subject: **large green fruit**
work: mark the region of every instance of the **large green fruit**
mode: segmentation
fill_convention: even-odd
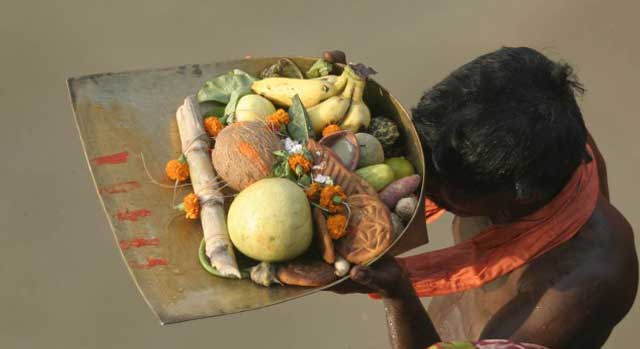
[[[271,262],[278,262],[293,259],[306,251],[311,243],[313,232],[310,206],[304,191],[293,182],[287,179],[279,178],[267,178],[258,181],[241,191],[232,203],[229,209],[227,221],[229,234],[232,242],[238,250],[249,257],[260,261]]]
[[[264,97],[253,94],[249,94],[240,98],[237,104],[235,112],[236,121],[265,121],[266,117],[276,112],[276,110],[272,103]]]
[[[375,165],[369,166],[356,170],[356,173],[366,180],[370,184],[373,186],[376,191],[379,191],[389,184],[394,180],[394,173],[391,167],[385,164],[379,164]]]

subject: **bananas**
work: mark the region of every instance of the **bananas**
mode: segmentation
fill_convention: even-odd
[[[365,88],[366,81],[358,76],[353,79],[355,87],[354,88],[353,97],[349,108],[340,126],[342,129],[349,130],[355,133],[359,131],[362,128],[368,127],[371,120],[371,114],[369,109],[363,100],[364,86]]]
[[[320,79],[300,79],[276,77],[255,81],[251,87],[254,92],[270,100],[274,103],[286,107],[290,107],[292,103],[292,98],[297,94],[305,108],[310,108],[329,98],[340,94],[346,86],[347,77],[344,72],[340,77],[324,77]]]
[[[363,95],[366,82],[366,75],[361,76],[353,70],[350,66],[346,66],[341,76],[329,75],[313,79],[300,79],[276,77],[255,81],[251,87],[254,92],[281,106],[290,107],[294,96],[298,95],[303,105],[307,110],[312,127],[317,134],[321,134],[324,127],[330,124],[339,124],[342,129],[358,132],[362,127],[368,127],[371,119],[371,112],[363,100]]]
[[[308,109],[309,118],[315,133],[321,135],[323,128],[332,123],[337,124],[343,118],[350,106],[353,92],[353,82],[349,81],[342,94],[340,95],[331,97],[324,101]]]

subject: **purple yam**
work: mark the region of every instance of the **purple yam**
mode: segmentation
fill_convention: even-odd
[[[392,210],[400,199],[409,195],[415,192],[418,188],[421,182],[421,176],[416,174],[410,176],[399,179],[391,183],[382,190],[379,194],[380,198],[386,206]]]

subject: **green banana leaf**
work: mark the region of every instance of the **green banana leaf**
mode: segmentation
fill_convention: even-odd
[[[287,127],[287,130],[293,140],[305,145],[310,137],[314,138],[314,133],[308,114],[301,101],[298,95],[294,95],[291,106],[288,110],[290,121]]]
[[[205,82],[205,85],[198,91],[197,96],[198,102],[216,102],[226,104],[224,112],[225,117],[232,117],[235,111],[238,100],[243,96],[252,93],[251,86],[256,80],[256,78],[239,69],[235,69],[227,73]]]

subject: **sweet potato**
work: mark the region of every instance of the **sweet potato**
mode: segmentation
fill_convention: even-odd
[[[420,185],[421,181],[421,176],[417,174],[402,178],[391,183],[382,190],[379,194],[380,199],[392,210],[400,199],[409,195],[413,193],[417,190]]]

